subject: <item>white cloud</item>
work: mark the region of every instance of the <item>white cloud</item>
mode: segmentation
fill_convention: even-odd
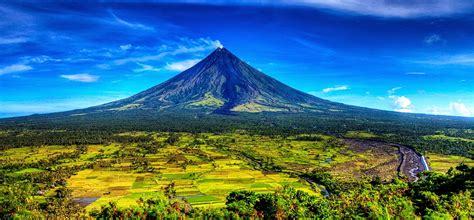
[[[98,105],[106,103],[128,97],[131,95],[133,95],[128,92],[119,92],[121,93],[111,94],[107,96],[80,97],[68,99],[39,100],[37,101],[24,101],[20,102],[16,101],[4,101],[0,100],[0,106],[3,106],[0,109],[0,115],[5,117],[14,116],[28,115],[38,113],[45,113],[65,111],[70,110],[84,108]]]
[[[322,91],[323,93],[327,93],[331,92],[336,91],[348,90],[350,88],[347,86],[335,86],[337,87],[327,88],[323,89]]]
[[[331,49],[323,46],[317,43],[301,38],[291,37],[293,38],[288,38],[291,40],[300,45],[309,49],[311,49],[311,51],[316,51],[320,54],[326,55],[330,55],[334,54],[334,51]]]
[[[108,64],[98,64],[94,66],[98,67],[96,68],[103,69],[111,69],[111,66]]]
[[[213,50],[217,48],[223,48],[223,44],[218,40],[212,40],[209,38],[200,38],[196,40],[188,39],[181,39],[187,44],[192,46],[185,46],[181,45],[176,49],[170,52],[173,55],[187,53],[192,53],[204,51],[209,50]]]
[[[172,63],[168,63],[165,68],[168,70],[175,71],[183,71],[191,67],[200,61],[199,59],[192,59],[190,60],[186,60]]]
[[[250,4],[257,5],[264,4],[290,6],[303,6],[326,9],[354,14],[382,17],[403,18],[432,17],[440,17],[469,12],[473,8],[473,4],[471,0],[430,0],[418,1],[384,0],[269,0],[249,1],[231,0],[227,1],[193,0],[180,0],[183,2],[194,2],[212,4]]]
[[[214,47],[217,48],[222,48],[225,46],[218,40],[213,41],[211,42]]]
[[[389,95],[390,96],[391,96],[398,90],[402,88],[403,87],[395,87],[387,91]]]
[[[132,71],[137,72],[153,71],[159,72],[158,71],[162,70],[160,68],[156,68],[150,65],[143,64],[139,63],[135,63],[141,67],[140,69],[135,69]]]
[[[15,37],[13,38],[0,38],[0,45],[5,44],[12,44],[23,43],[28,41],[28,39],[24,37]]]
[[[181,44],[174,48],[167,46],[162,47],[168,50],[155,55],[148,55],[136,57],[131,57],[122,59],[118,59],[113,61],[115,65],[123,65],[132,62],[137,63],[141,63],[149,61],[158,61],[164,59],[165,57],[177,55],[182,54],[193,54],[199,52],[208,51],[213,50],[217,48],[223,47],[222,43],[218,40],[213,40],[209,38],[189,39],[185,38],[180,40],[182,40]]]
[[[411,109],[406,109],[400,108],[398,109],[394,109],[394,111],[399,112],[406,113],[410,113],[414,111]]]
[[[399,96],[395,95],[396,91],[402,88],[403,87],[395,87],[391,89],[386,92],[390,95],[387,97],[393,100],[393,110],[399,112],[412,112],[414,108],[410,99],[404,96]]]
[[[290,4],[303,4],[320,8],[325,8],[350,12],[358,14],[387,17],[411,18],[414,17],[431,17],[446,16],[467,11],[472,8],[472,2],[469,0],[460,0],[456,1],[450,0],[424,1],[397,1],[375,0],[284,0],[283,2]]]
[[[33,69],[32,67],[27,65],[21,64],[16,64],[8,66],[1,68],[0,69],[0,75],[3,75],[18,72],[27,71]]]
[[[320,93],[316,91],[310,91],[306,93],[310,94],[314,96],[316,96]]]
[[[395,107],[394,111],[401,112],[411,112],[413,111],[413,107],[410,99],[404,96],[395,96],[397,97],[393,97],[394,101]]]
[[[154,29],[155,28],[151,27],[138,23],[134,23],[126,21],[122,19],[117,16],[111,11],[109,11],[113,18],[114,18],[115,22],[124,26],[128,27],[132,29],[139,29],[149,31],[154,31]]]
[[[451,102],[449,106],[450,110],[453,115],[464,116],[471,116],[474,112],[468,109],[464,103],[458,102]]]
[[[431,59],[414,61],[416,63],[426,64],[435,65],[465,65],[467,66],[474,65],[474,54],[458,54],[454,55],[436,57]]]
[[[125,51],[131,49],[132,45],[131,44],[127,44],[125,45],[120,45],[120,49]]]
[[[27,60],[26,62],[41,63],[49,62],[50,61],[56,62],[60,62],[63,60],[61,59],[56,59],[49,56],[43,55],[35,57],[27,57],[26,56]]]
[[[126,63],[135,62],[135,63],[139,62],[156,61],[160,60],[169,54],[169,52],[162,52],[162,53],[155,55],[149,55],[138,57],[133,57],[121,59],[118,59],[114,61],[114,64],[119,65],[128,64]]]
[[[441,108],[438,106],[434,106],[427,110],[428,113],[437,115],[441,115],[462,116],[466,116],[464,117],[474,116],[474,108],[469,108],[469,106],[464,103],[460,101],[456,101],[454,102],[450,102],[449,105],[444,106],[446,107]]]
[[[446,114],[443,110],[436,106],[431,107],[430,110],[429,108],[427,112],[431,114],[437,115],[441,115]]]
[[[403,96],[398,96],[400,97],[396,97],[394,102],[395,102],[396,105],[401,108],[404,109],[408,108],[411,104],[410,98],[409,100],[407,97]]]
[[[433,34],[428,36],[424,39],[424,43],[430,45],[440,42],[441,42],[445,41],[441,38],[441,36],[437,34]]]
[[[88,74],[90,73],[83,73],[79,74],[63,75],[60,75],[60,77],[70,80],[74,81],[85,82],[96,82],[99,78],[99,76]]]
[[[409,75],[424,75],[427,73],[423,72],[407,72],[404,74]]]

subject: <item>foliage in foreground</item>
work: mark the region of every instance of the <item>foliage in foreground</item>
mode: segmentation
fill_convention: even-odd
[[[188,217],[211,218],[255,218],[276,219],[299,218],[354,218],[387,219],[391,218],[412,219],[418,216],[428,219],[470,219],[474,218],[473,186],[474,178],[474,167],[462,165],[445,173],[426,172],[418,182],[410,183],[397,179],[387,183],[376,181],[339,185],[326,175],[317,175],[315,181],[336,183],[338,191],[332,192],[328,197],[311,195],[305,192],[296,190],[290,187],[285,187],[273,193],[260,194],[250,191],[237,191],[230,193],[227,197],[226,207],[219,209],[194,209],[184,200],[174,199],[159,192],[150,199],[137,201],[138,206],[124,208],[120,208],[113,202],[89,213],[89,215],[100,219],[121,218],[138,218],[155,219]],[[80,216],[85,214],[71,200],[70,191],[64,188],[56,190],[56,196],[40,204],[31,198],[35,188],[27,181],[6,186],[2,186],[0,194],[0,212],[2,218],[19,218],[49,216]]]

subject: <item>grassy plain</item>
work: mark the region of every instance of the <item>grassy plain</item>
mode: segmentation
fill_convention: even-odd
[[[462,163],[466,164],[470,166],[474,166],[474,160],[465,157],[452,155],[446,155],[430,153],[426,153],[426,157],[430,167],[433,171],[446,172],[451,168],[455,167],[461,163]]]
[[[422,137],[429,140],[434,140],[438,139],[447,140],[453,142],[465,142],[474,143],[474,140],[466,138],[457,137],[453,137],[442,134],[439,134],[435,135],[429,135]],[[469,129],[468,131],[465,132],[469,132]]]
[[[346,131],[345,137],[350,138],[359,138],[363,139],[372,138],[376,138],[379,136],[371,132],[365,131],[348,131],[347,133]]]
[[[51,169],[94,163],[94,167],[83,168],[66,180],[67,187],[73,190],[73,197],[87,201],[87,210],[95,209],[114,200],[120,208],[135,205],[138,199],[152,197],[158,191],[163,192],[173,184],[171,196],[174,200],[186,200],[194,207],[221,207],[225,205],[225,199],[229,192],[242,189],[255,191],[260,193],[273,191],[285,185],[317,195],[321,195],[320,189],[300,178],[301,174],[311,170],[325,171],[342,180],[362,178],[377,175],[389,180],[397,175],[396,169],[399,158],[396,148],[386,145],[375,146],[369,145],[360,146],[356,143],[328,136],[316,134],[299,135],[290,137],[250,135],[237,133],[227,134],[216,134],[208,133],[192,134],[187,133],[129,132],[116,135],[126,138],[148,137],[154,141],[143,146],[138,143],[113,143],[106,145],[88,145],[86,150],[77,157],[60,159]],[[0,154],[0,162],[5,163],[25,163],[29,164],[50,159],[61,154],[74,152],[77,146],[40,146],[8,149]],[[443,171],[464,161],[473,165],[474,161],[459,157],[427,154],[430,165],[434,170]],[[47,170],[30,167],[26,167],[7,175],[24,175],[28,173],[51,172]],[[346,135],[353,138],[374,137],[372,133],[352,132]],[[44,195],[36,198],[44,201]]]

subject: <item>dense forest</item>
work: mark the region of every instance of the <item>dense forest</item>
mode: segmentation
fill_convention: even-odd
[[[81,144],[108,143],[114,141],[113,133],[128,131],[153,131],[176,132],[189,132],[193,133],[206,132],[222,133],[243,131],[252,134],[258,134],[288,136],[306,133],[320,133],[339,137],[343,137],[348,131],[365,131],[375,134],[371,139],[384,141],[411,146],[421,152],[427,151],[447,154],[467,156],[474,151],[474,139],[474,119],[467,118],[413,114],[389,113],[381,111],[380,115],[374,114],[369,116],[360,114],[345,113],[338,116],[321,114],[290,114],[271,113],[251,114],[241,113],[233,115],[205,114],[193,114],[189,113],[175,114],[158,114],[146,111],[133,112],[109,113],[99,113],[87,115],[71,116],[68,112],[6,119],[0,120],[0,130],[7,131],[0,135],[0,147],[4,148],[48,144]],[[422,137],[437,134],[443,134],[461,139],[456,140],[436,139],[428,139]]]

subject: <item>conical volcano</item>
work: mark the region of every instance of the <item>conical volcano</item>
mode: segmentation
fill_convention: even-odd
[[[257,70],[241,60],[225,48],[218,48],[200,62],[190,68],[166,81],[149,89],[127,98],[97,106],[69,111],[22,117],[0,120],[0,127],[5,126],[11,128],[26,126],[34,128],[60,128],[77,129],[81,128],[100,129],[115,129],[185,131],[219,131],[238,128],[245,129],[277,129],[301,129],[305,131],[338,132],[349,130],[363,130],[371,126],[384,128],[391,123],[397,124],[403,122],[412,123],[416,121],[431,126],[436,120],[440,123],[456,122],[452,117],[401,113],[373,109],[354,106],[328,101],[294,89]],[[402,129],[403,125],[393,129]],[[226,117],[232,115],[237,117]]]
[[[321,99],[294,89],[259,71],[241,60],[225,48],[218,48],[200,62],[165,82],[128,98],[91,108],[89,110],[111,111],[150,110],[159,112],[166,111],[194,111],[225,114],[235,112],[306,112],[339,111],[349,106]]]

